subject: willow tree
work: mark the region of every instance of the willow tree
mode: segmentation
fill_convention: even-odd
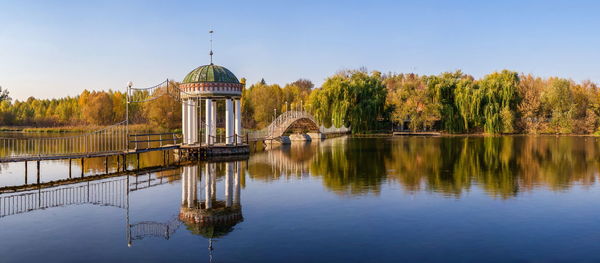
[[[515,130],[514,126],[515,118],[514,110],[517,106],[520,99],[518,95],[517,88],[519,84],[519,80],[518,73],[506,70],[500,72],[496,72],[485,76],[479,83],[479,85],[483,92],[484,100],[484,108],[483,112],[485,121],[484,128],[485,132],[494,134],[499,133],[513,133]]]
[[[354,132],[363,132],[376,129],[377,125],[377,119],[383,116],[386,94],[386,89],[381,80],[381,76],[377,71],[370,74],[364,71],[355,70],[341,72],[327,79],[320,89],[314,90],[309,98],[309,106],[311,111],[319,121],[326,124],[330,123],[336,127],[344,126],[350,126]]]
[[[427,78],[427,85],[429,90],[433,96],[433,103],[438,105],[443,129],[451,133],[463,132],[465,128],[464,122],[456,102],[455,91],[459,86],[459,84],[464,78],[471,78],[460,71],[460,70],[455,72],[447,72],[437,76],[431,76]]]
[[[483,101],[484,93],[475,82],[472,77],[468,76],[460,79],[456,84],[456,88],[454,91],[456,109],[458,109],[464,131],[472,131],[476,129],[480,129],[485,121],[482,114],[483,108]]]

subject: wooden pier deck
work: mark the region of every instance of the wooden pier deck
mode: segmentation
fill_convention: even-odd
[[[231,145],[220,144],[210,145],[202,145],[198,144],[192,145],[168,144],[157,147],[136,149],[131,149],[123,151],[92,152],[86,153],[62,154],[58,153],[53,155],[34,155],[10,157],[0,157],[0,163],[36,161],[55,160],[78,159],[89,158],[108,157],[125,155],[138,154],[149,152],[173,150],[181,150],[189,152],[200,153],[197,157],[205,156],[228,155],[236,155],[249,153],[249,149],[247,144]]]

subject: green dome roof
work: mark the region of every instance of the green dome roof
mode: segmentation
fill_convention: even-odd
[[[235,75],[230,71],[226,68],[221,66],[211,64],[207,65],[201,66],[193,70],[184,78],[183,83],[194,83],[207,82],[230,83],[234,83],[238,84],[240,83]]]

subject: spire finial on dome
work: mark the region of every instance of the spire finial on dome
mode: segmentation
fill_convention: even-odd
[[[210,37],[210,53],[209,51],[210,59],[210,64],[213,65],[213,53],[214,55],[212,48],[212,44],[213,40],[212,38],[214,31],[212,30],[209,31]]]

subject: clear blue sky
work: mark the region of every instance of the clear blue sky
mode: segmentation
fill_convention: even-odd
[[[460,69],[477,77],[496,70],[507,69],[544,76],[556,75],[578,81],[585,80],[600,82],[600,1],[594,1],[376,1],[99,1],[0,1],[0,86],[10,91],[13,98],[24,99],[30,96],[47,98],[79,94],[82,90],[121,89],[129,79],[139,87],[148,86],[168,78],[180,80],[195,67],[208,63],[208,29],[215,29],[215,63],[230,68],[239,78],[246,77],[251,84],[263,78],[269,83],[285,84],[300,78],[307,78],[320,85],[326,77],[339,70],[364,67],[385,72],[414,72],[422,74],[433,74]]]

